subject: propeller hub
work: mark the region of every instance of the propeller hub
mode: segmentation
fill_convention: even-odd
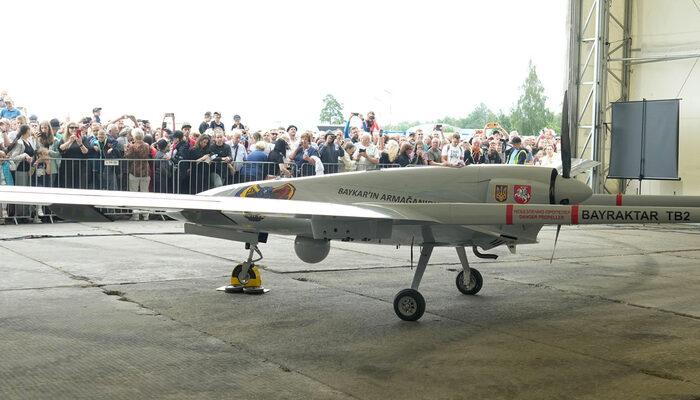
[[[570,178],[565,178],[561,176],[557,176],[555,187],[555,204],[562,204],[568,202],[568,204],[577,204],[582,202],[591,197],[593,193],[591,188],[584,183],[578,180]]]

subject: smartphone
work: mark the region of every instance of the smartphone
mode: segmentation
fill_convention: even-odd
[[[164,129],[168,128],[167,127],[167,122],[163,121],[165,122],[162,122],[161,128]]]

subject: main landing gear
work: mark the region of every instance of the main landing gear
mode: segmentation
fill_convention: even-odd
[[[418,290],[418,288],[433,250],[433,246],[426,245],[422,247],[420,256],[411,287],[400,291],[394,298],[394,310],[397,316],[403,320],[408,321],[416,321],[421,318],[425,311],[425,299]],[[464,247],[455,247],[463,269],[457,276],[456,281],[457,289],[462,293],[468,295],[475,295],[480,291],[483,285],[483,280],[479,271],[469,267],[468,261]],[[468,276],[468,281],[464,278]]]
[[[242,263],[237,265],[232,271],[230,285],[224,287],[224,291],[227,293],[266,294],[270,289],[265,289],[262,285],[262,280],[260,271],[255,262],[260,261],[263,257],[256,244],[245,244],[249,251],[249,255],[247,260]],[[260,257],[253,259],[255,252]]]

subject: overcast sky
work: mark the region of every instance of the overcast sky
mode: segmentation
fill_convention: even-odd
[[[346,112],[376,110],[380,123],[464,116],[482,100],[494,110],[511,108],[526,76],[529,59],[535,64],[552,109],[559,109],[564,85],[566,41],[566,0],[418,1],[206,1],[42,1],[22,0],[3,3],[4,56],[0,69],[0,89],[7,89],[18,105],[27,107],[41,118],[81,118],[97,106],[103,107],[103,119],[131,112],[138,117],[159,120],[164,112],[175,112],[179,121],[198,123],[204,110],[221,111],[228,127],[235,112],[254,128],[265,128],[292,123],[311,128],[317,121],[324,94],[332,93],[344,104]]]

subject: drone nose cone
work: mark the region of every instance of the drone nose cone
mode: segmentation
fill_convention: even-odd
[[[593,194],[592,189],[582,182],[572,178],[565,178],[558,176],[556,181],[555,192],[555,200],[556,204],[575,204],[583,202]]]

